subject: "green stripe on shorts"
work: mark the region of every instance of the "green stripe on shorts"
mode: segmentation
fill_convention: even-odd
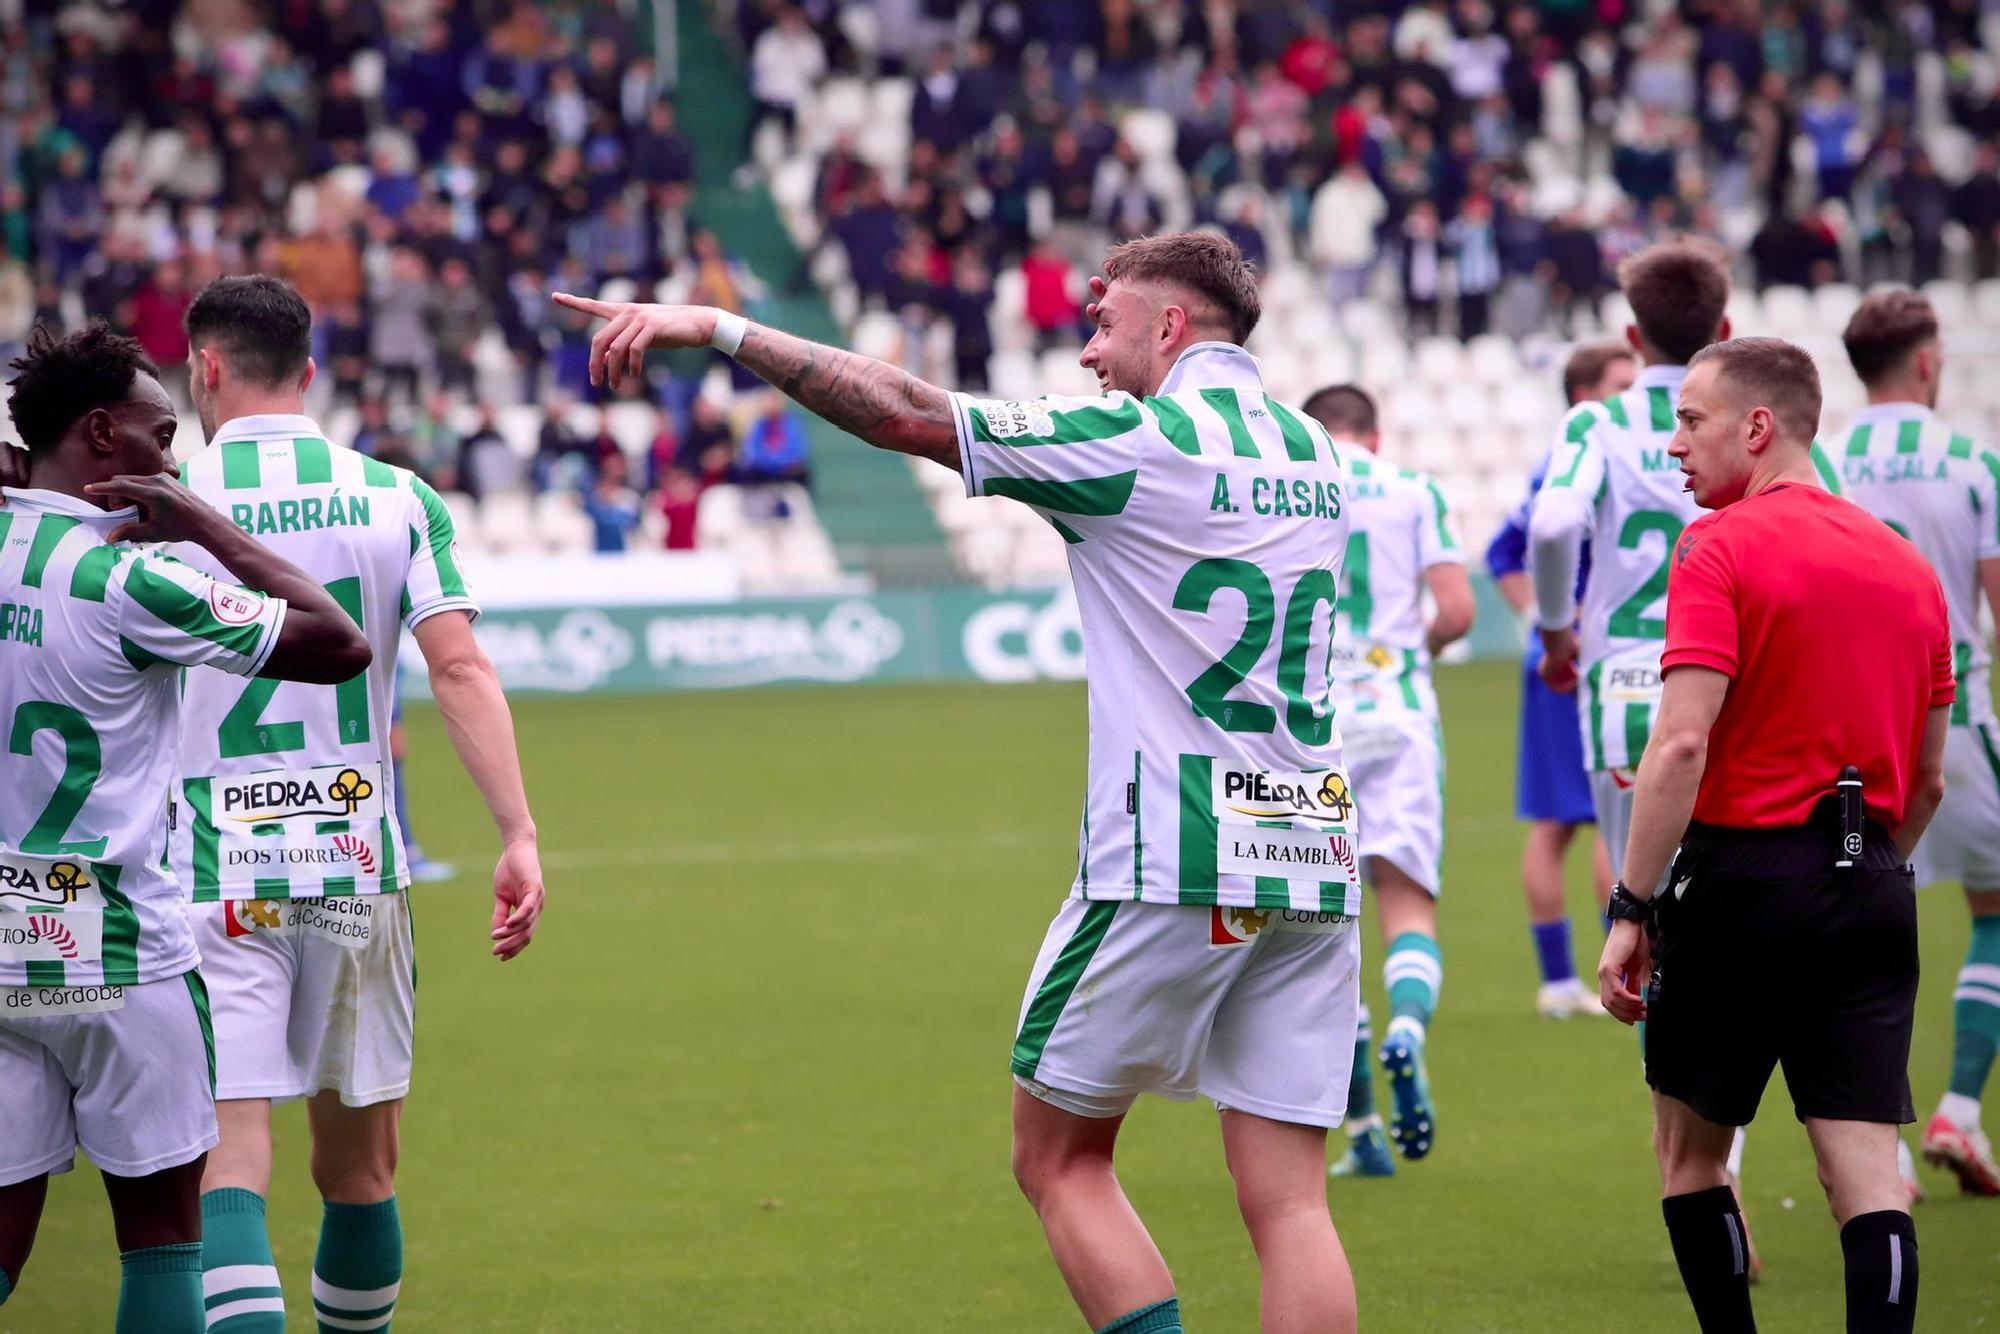
[[[208,1077],[212,1098],[216,1088],[216,1069],[215,1044],[210,1002],[205,982],[198,967],[183,975],[193,1002],[206,1053]]]
[[[1012,1051],[1011,1067],[1015,1075],[1028,1080],[1034,1077],[1056,1023],[1107,933],[1120,904],[1114,901],[1087,902],[1082,920],[1044,977],[1026,1013]]]

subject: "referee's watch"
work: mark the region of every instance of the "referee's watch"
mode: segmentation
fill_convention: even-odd
[[[1648,899],[1642,899],[1633,894],[1622,879],[1615,884],[1606,908],[1606,914],[1612,921],[1631,921],[1644,926],[1652,919],[1655,905]]]

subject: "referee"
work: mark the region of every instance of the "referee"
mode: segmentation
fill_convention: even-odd
[[[1747,338],[1710,345],[1691,360],[1670,448],[1705,516],[1685,529],[1671,562],[1660,718],[1639,770],[1633,821],[1598,979],[1605,1006],[1624,1023],[1648,1018],[1645,1046],[1667,1230],[1702,1331],[1753,1331],[1742,1221],[1724,1170],[1734,1128],[1752,1121],[1774,1065],[1782,1065],[1797,1116],[1806,1125],[1845,1254],[1848,1331],[1911,1331],[1917,1294],[1916,1240],[1897,1166],[1898,1124],[1914,1121],[1906,1069],[1918,975],[1914,878],[1906,862],[1943,795],[1942,759],[1954,680],[1946,606],[1937,579],[1916,549],[1873,516],[1819,487],[1808,455],[1822,403],[1817,372],[1805,351],[1777,339]],[[1859,788],[1840,785],[1846,767],[1858,770]],[[1647,899],[1673,860],[1658,903]]]

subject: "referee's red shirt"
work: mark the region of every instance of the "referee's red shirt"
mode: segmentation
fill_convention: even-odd
[[[1781,483],[1704,517],[1686,528],[1675,550],[1669,583],[1663,673],[1685,665],[1711,668],[1732,678],[1725,702],[1710,734],[1708,757],[1693,813],[1696,820],[1730,828],[1801,826],[1849,762],[1861,768],[1868,813],[1889,830],[1900,825],[1916,770],[1928,710],[1956,698],[1947,605],[1935,574],[1915,547],[1865,510],[1813,486]]]

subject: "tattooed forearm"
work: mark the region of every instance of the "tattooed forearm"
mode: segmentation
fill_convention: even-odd
[[[792,336],[760,324],[751,323],[735,359],[806,408],[857,437],[881,447],[929,458],[957,471],[960,466],[956,433],[947,393],[887,362]]]

